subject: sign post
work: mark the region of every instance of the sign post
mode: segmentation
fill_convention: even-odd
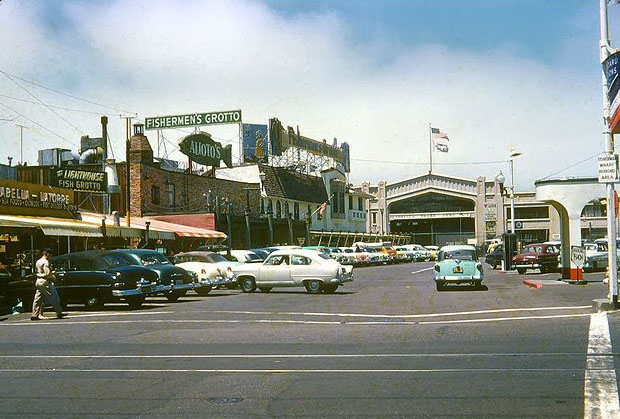
[[[582,267],[585,262],[585,251],[583,247],[579,246],[571,246],[571,261],[576,267],[576,273],[575,278],[570,278],[578,281],[583,281]]]

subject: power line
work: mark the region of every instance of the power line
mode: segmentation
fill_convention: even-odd
[[[48,132],[68,143],[73,145],[79,148],[79,146],[75,143],[70,140],[69,140],[64,137],[39,123],[15,110],[5,104],[1,102],[0,101],[0,106],[2,106],[15,113],[34,124]]]
[[[137,113],[110,106],[87,99],[82,98],[48,87],[44,86],[35,82],[33,82],[13,74],[7,72],[0,69],[0,73],[16,78],[22,81],[33,85],[65,96],[81,101],[95,105],[121,112],[126,113],[137,115]]]
[[[80,109],[71,108],[46,104],[47,107],[74,112],[77,112],[97,115],[116,116],[118,114],[105,113]],[[9,99],[27,103],[34,104],[40,106],[44,106],[39,103],[34,101],[21,98],[19,98],[3,94],[0,94],[0,97],[3,97]]]
[[[27,93],[53,113],[69,125],[80,134],[83,134],[83,130],[80,129],[56,111],[50,107],[35,95],[10,76],[5,73],[3,74],[19,87]]]

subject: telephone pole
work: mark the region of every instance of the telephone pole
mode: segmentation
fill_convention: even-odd
[[[125,119],[126,131],[126,168],[125,201],[125,210],[126,226],[129,227],[131,226],[130,206],[130,150],[131,146],[130,142],[131,136],[131,120],[135,117],[129,116],[121,116],[122,119]]]
[[[19,129],[19,145],[20,143],[19,150],[20,154],[19,165],[23,164],[23,128],[25,128],[25,126],[20,124],[16,124],[16,125]]]

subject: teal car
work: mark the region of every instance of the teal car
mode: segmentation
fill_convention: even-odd
[[[483,279],[483,271],[482,264],[478,262],[477,253],[475,247],[467,245],[453,245],[451,246],[445,246],[439,249],[434,269],[434,279],[436,284],[437,290],[443,289],[445,285],[452,284],[461,284],[465,283],[477,287],[481,286]]]

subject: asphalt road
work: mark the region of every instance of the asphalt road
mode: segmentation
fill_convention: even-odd
[[[611,346],[592,345],[592,299],[605,296],[605,285],[598,281],[579,287],[556,281],[558,274],[504,274],[486,269],[484,290],[460,287],[438,293],[431,279],[431,262],[355,269],[355,281],[332,295],[308,295],[301,289],[275,290],[268,294],[243,294],[238,291],[215,291],[207,297],[189,296],[172,305],[164,299],[149,299],[143,310],[130,311],[121,306],[107,306],[103,312],[85,312],[72,305],[68,319],[30,322],[27,314],[13,315],[0,323],[0,418],[39,417],[262,417],[584,417],[584,404],[617,402],[613,344],[620,339],[620,315],[612,313],[601,319],[610,328]],[[541,290],[527,287],[521,283],[526,277],[543,283]],[[601,281],[602,273],[588,275],[586,279]],[[606,367],[589,366],[598,361],[610,361]]]

